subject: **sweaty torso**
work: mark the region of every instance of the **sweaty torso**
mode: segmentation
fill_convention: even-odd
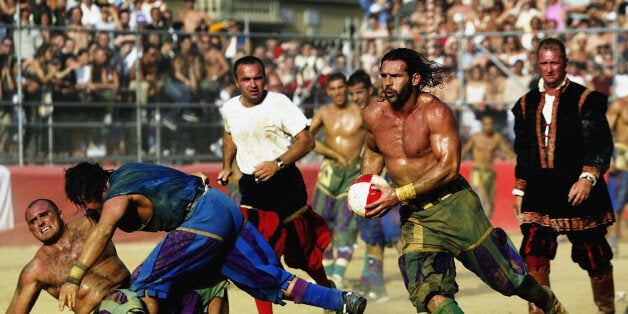
[[[490,134],[479,133],[474,136],[474,144],[472,152],[473,164],[474,167],[488,168],[493,169],[493,163],[494,155],[499,146],[499,135],[494,133]]]
[[[195,32],[200,25],[203,19],[203,13],[193,9],[180,13],[181,20],[183,23],[183,30],[186,32]],[[208,28],[211,25],[207,25]]]
[[[348,161],[358,158],[362,150],[365,140],[365,136],[366,132],[363,126],[362,114],[360,109],[356,104],[351,104],[341,109],[334,105],[329,105],[326,110],[322,118],[324,122],[324,127],[325,141],[327,145],[340,154]]]
[[[60,288],[64,283],[70,268],[77,259],[90,232],[95,225],[94,221],[85,217],[69,223],[66,231],[55,246],[45,246],[40,249],[31,263],[41,273],[37,276],[44,289],[55,298],[59,297]],[[123,285],[127,285],[130,274],[128,270],[116,255],[115,246],[110,242],[101,256],[89,270],[83,279],[77,297],[75,313],[89,313],[96,307],[105,296]]]
[[[394,182],[398,185],[403,185],[414,181],[423,174],[435,166],[438,162],[431,145],[430,132],[427,121],[426,109],[434,98],[428,95],[420,95],[418,105],[408,114],[395,111],[383,103],[375,103],[378,114],[369,117],[380,117],[367,122],[376,139],[376,144],[385,160],[385,166]]]
[[[619,110],[617,113],[616,119],[613,131],[614,131],[614,138],[615,142],[623,143],[624,144],[628,144],[628,98],[623,98],[617,100],[621,105]]]
[[[203,56],[204,60],[203,66],[206,78],[212,79],[214,75],[219,75],[223,69],[224,64],[220,60],[222,57],[219,50],[214,48],[210,48]]]

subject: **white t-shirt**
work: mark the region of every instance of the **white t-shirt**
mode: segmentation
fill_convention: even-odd
[[[245,174],[252,174],[256,165],[263,161],[274,160],[283,154],[291,146],[293,137],[305,129],[307,125],[307,119],[295,104],[286,96],[280,93],[268,91],[266,96],[260,104],[249,108],[243,106],[240,101],[240,96],[233,97],[225,103],[221,110],[226,132],[230,133],[237,149],[236,160],[241,171]]]
[[[77,84],[88,84],[90,80],[91,74],[91,66],[89,65],[85,65],[75,70],[77,80]]]
[[[89,7],[83,3],[81,3],[80,7],[82,11],[83,15],[81,20],[82,24],[88,24],[94,26],[99,23],[102,19],[102,14],[101,16],[100,8],[95,4],[93,4]]]
[[[619,74],[615,76],[615,92],[617,97],[623,97],[628,96],[628,74]]]

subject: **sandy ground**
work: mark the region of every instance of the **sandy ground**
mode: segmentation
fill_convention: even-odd
[[[560,242],[556,261],[552,265],[551,280],[554,291],[570,313],[596,313],[596,308],[593,303],[590,283],[585,271],[581,270],[570,258],[570,242]],[[457,263],[458,274],[457,279],[461,290],[457,296],[457,300],[466,313],[527,313],[526,303],[517,297],[505,297],[493,291],[470,272]],[[416,313],[415,309],[410,304],[397,267],[397,255],[393,249],[387,249],[385,256],[385,275],[386,287],[391,297],[390,301],[383,303],[368,303],[365,313],[393,314],[398,313]],[[14,247],[5,245],[0,248],[0,311],[5,312],[14,291],[19,273],[35,252],[36,246],[26,246]],[[628,290],[628,240],[622,240],[620,244],[620,253],[614,260],[617,313],[623,314],[628,304],[628,298],[623,296]],[[130,269],[136,267],[152,248],[155,242],[144,242],[140,243],[125,243],[117,245],[120,256]],[[254,302],[251,298],[232,284],[229,291],[231,313],[256,313]],[[355,257],[346,274],[348,284],[359,282],[364,251],[364,244],[359,242]],[[57,301],[43,291],[31,313],[57,313]],[[303,305],[296,305],[290,302],[285,306],[274,306],[274,313],[297,313],[301,314],[316,313],[324,313],[321,309]],[[518,245],[521,237],[517,234],[511,234],[514,244]],[[299,270],[294,273],[304,276]]]

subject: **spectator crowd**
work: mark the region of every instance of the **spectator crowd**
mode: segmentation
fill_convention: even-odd
[[[282,36],[255,36],[255,28],[249,38],[243,35],[241,22],[233,20],[214,21],[205,11],[195,8],[194,0],[184,0],[178,15],[164,0],[31,0],[19,3],[14,0],[0,0],[0,81],[0,155],[17,153],[17,121],[25,123],[23,144],[26,157],[43,157],[51,150],[59,157],[102,157],[132,154],[137,144],[148,153],[193,155],[208,151],[211,144],[219,140],[222,132],[218,107],[237,92],[231,76],[232,61],[251,53],[264,61],[272,87],[289,94],[310,118],[316,108],[305,104],[313,87],[320,87],[329,73],[342,72],[346,75],[358,68],[364,69],[376,85],[378,81],[379,61],[383,53],[395,47],[413,48],[449,68],[452,74],[441,87],[431,91],[457,109],[463,139],[479,130],[482,115],[492,115],[498,130],[512,140],[510,106],[538,81],[534,60],[536,44],[544,37],[557,36],[566,42],[570,61],[568,78],[612,97],[628,95],[628,75],[625,68],[626,50],[626,32],[610,32],[613,27],[628,28],[626,0],[358,0],[364,14],[354,33],[357,44],[351,48],[333,49],[324,41]],[[135,120],[143,121],[142,139],[135,139]],[[19,83],[24,106],[17,107]],[[56,125],[51,135],[45,131],[51,120]]]

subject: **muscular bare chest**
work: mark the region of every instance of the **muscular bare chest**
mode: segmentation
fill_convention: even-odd
[[[41,281],[44,286],[45,290],[54,296],[58,295],[60,287],[65,283],[66,276],[70,267],[78,257],[80,250],[78,251],[69,244],[69,241],[65,241],[62,245],[58,246],[54,251],[50,251],[40,257],[38,268],[44,270],[46,270],[45,275],[40,278]]]
[[[480,134],[477,139],[475,146],[476,150],[479,150],[487,153],[491,153],[495,150],[496,150],[498,145],[498,141],[497,136],[493,135],[488,135]]]
[[[389,124],[382,124],[380,131],[382,135],[378,139],[377,143],[384,154],[390,158],[420,158],[431,151],[429,135],[429,130],[423,118],[419,116],[412,115],[406,118],[395,117]]]
[[[57,287],[58,288],[65,282],[66,276],[71,266],[77,260],[84,245],[85,240],[89,235],[91,223],[87,218],[73,224],[71,228],[67,228],[65,232],[54,247],[50,247],[49,249],[42,253],[42,258],[39,259],[40,267],[49,271],[46,278],[42,278],[44,282],[51,286],[51,288]]]
[[[325,114],[324,121],[324,129],[325,135],[329,137],[340,136],[344,137],[353,135],[359,132],[364,132],[362,117],[359,111],[348,109],[343,110],[331,110]]]

